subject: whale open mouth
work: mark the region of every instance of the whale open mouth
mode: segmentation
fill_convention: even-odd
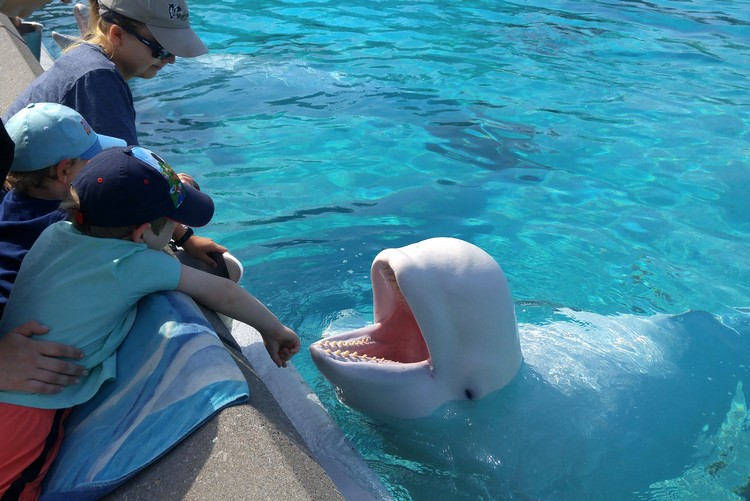
[[[311,347],[319,355],[345,362],[389,363],[404,364],[419,363],[429,361],[429,351],[422,333],[409,305],[400,288],[395,272],[386,262],[380,262],[373,268],[372,279],[375,315],[374,324],[357,330],[332,336],[314,343]]]
[[[373,324],[364,327],[324,338],[309,346],[309,353],[318,370],[333,386],[340,401],[353,408],[377,417],[417,418],[427,416],[448,401],[477,400],[509,383],[518,372],[522,359],[513,302],[505,277],[498,263],[488,254],[471,243],[448,237],[437,237],[396,249],[385,249],[376,256],[371,267],[373,302]]]

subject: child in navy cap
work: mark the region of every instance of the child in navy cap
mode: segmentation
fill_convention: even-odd
[[[71,220],[56,223],[43,232],[24,260],[0,324],[2,333],[32,317],[51,327],[46,339],[73,345],[81,349],[86,356],[79,362],[89,370],[79,384],[66,387],[56,395],[0,391],[0,465],[8,465],[0,476],[0,494],[4,479],[12,482],[27,465],[23,464],[30,450],[44,445],[56,416],[63,417],[65,410],[92,398],[104,381],[116,377],[116,350],[134,323],[138,299],[152,292],[174,290],[184,292],[206,307],[250,325],[258,330],[274,363],[281,368],[301,347],[296,333],[284,325],[255,297],[230,280],[183,265],[161,249],[169,242],[175,223],[203,226],[213,217],[214,206],[210,197],[181,182],[174,170],[161,158],[145,148],[133,146],[124,148],[110,148],[96,155],[72,184],[71,199],[62,204]]]

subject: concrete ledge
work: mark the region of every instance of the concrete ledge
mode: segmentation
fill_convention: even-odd
[[[125,501],[151,499],[214,500],[247,499],[323,500],[340,500],[344,499],[320,465],[313,459],[302,439],[253,369],[236,349],[227,347],[247,379],[250,390],[250,399],[248,403],[226,408],[164,456],[104,499],[108,501]],[[219,328],[224,331],[222,337],[228,334],[227,330]]]
[[[16,97],[35,78],[43,73],[43,68],[33,55],[8,17],[0,13],[0,53],[2,57],[0,76],[0,114],[4,113]]]

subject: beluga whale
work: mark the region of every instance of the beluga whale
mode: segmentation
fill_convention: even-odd
[[[734,308],[718,315],[694,309],[677,314],[601,314],[558,305],[542,322],[517,324],[513,302],[502,270],[492,257],[472,244],[452,238],[436,238],[379,253],[372,264],[373,322],[357,329],[369,320],[346,313],[333,322],[347,332],[325,336],[310,347],[315,365],[332,384],[341,402],[379,421],[376,427],[357,427],[354,432],[369,439],[374,433],[399,465],[403,458],[437,474],[430,477],[430,495],[438,497],[470,487],[481,476],[484,497],[495,499],[684,499],[732,499],[750,492],[747,470],[750,447],[750,422],[742,383],[750,380],[750,309]],[[401,486],[425,489],[423,477]]]
[[[371,269],[373,297],[373,324],[322,339],[309,346],[311,356],[318,369],[334,386],[342,402],[369,415],[400,418],[417,418],[427,416],[448,401],[477,400],[506,386],[514,377],[523,363],[514,307],[507,281],[501,268],[491,256],[475,245],[456,238],[430,238],[401,248],[383,250],[375,257]]]

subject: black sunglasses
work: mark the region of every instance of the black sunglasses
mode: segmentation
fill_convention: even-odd
[[[129,28],[123,24],[118,23],[114,16],[108,12],[101,17],[111,23],[120,26],[123,30],[132,35],[142,43],[152,50],[152,57],[158,59],[165,59],[173,55],[156,41],[150,41],[130,28]]]

